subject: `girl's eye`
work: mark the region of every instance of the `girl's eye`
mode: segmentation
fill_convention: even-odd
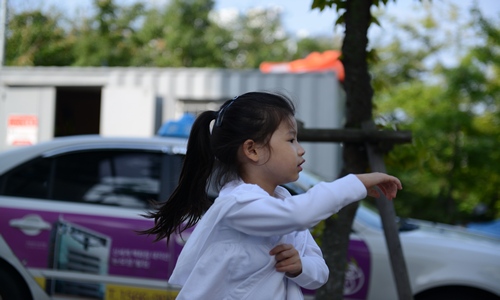
[[[290,143],[294,143],[295,141],[295,139],[293,139],[289,140]]]

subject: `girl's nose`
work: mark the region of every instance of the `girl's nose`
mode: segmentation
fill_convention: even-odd
[[[305,154],[305,150],[300,144],[299,142],[299,147],[298,152],[299,156],[303,156]]]

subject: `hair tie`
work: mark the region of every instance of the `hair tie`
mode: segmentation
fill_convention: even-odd
[[[219,127],[223,124],[222,123],[225,111],[232,105],[239,96],[236,96],[232,99],[231,99],[229,103],[225,106],[220,109],[216,117],[214,126]]]

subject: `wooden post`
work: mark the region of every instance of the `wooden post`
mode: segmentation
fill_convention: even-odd
[[[375,200],[380,214],[387,246],[393,274],[396,285],[399,300],[409,300],[413,299],[408,273],[399,237],[399,230],[396,223],[396,217],[393,202],[387,199],[378,188],[377,188],[381,196]],[[366,142],[367,152],[369,161],[372,171],[387,173],[383,159],[383,153],[377,152],[376,146]],[[375,130],[375,125],[372,120],[363,124],[363,129]]]
[[[368,142],[372,143],[376,143],[387,151],[391,148],[393,144],[412,142],[412,136],[410,131],[387,131],[372,129],[323,129],[305,128],[303,122],[297,120],[298,130],[298,139],[302,142],[335,142],[364,143]]]
[[[362,129],[314,129],[304,128],[304,124],[298,120],[298,138],[300,141],[313,142],[347,142],[364,144],[366,146],[368,158],[372,171],[387,173],[383,159],[383,154],[387,152],[397,143],[404,143],[411,142],[412,138],[410,131],[387,131],[377,130],[374,122],[371,120],[362,124]],[[413,298],[406,265],[403,254],[401,244],[399,238],[399,231],[396,225],[396,215],[392,201],[390,201],[379,191],[381,197],[377,198],[376,201],[380,214],[392,269],[393,275],[396,285],[399,300],[412,300]]]

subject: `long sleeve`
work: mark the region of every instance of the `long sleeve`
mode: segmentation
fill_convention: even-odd
[[[239,231],[250,235],[263,236],[269,236],[286,234],[295,231],[301,231],[312,227],[322,220],[336,213],[343,207],[353,202],[363,199],[367,193],[366,189],[359,179],[354,175],[348,175],[333,182],[323,182],[316,185],[304,194],[286,197],[281,201],[273,197],[255,193],[249,193],[245,189],[240,195],[236,189],[233,193],[237,201],[226,214],[225,221],[227,225]]]
[[[329,271],[320,249],[309,231],[307,230],[303,232],[306,238],[303,254],[301,252],[302,273],[295,277],[289,277],[287,278],[300,286],[307,289],[316,289],[325,284],[328,279]]]
[[[281,299],[294,300],[303,299],[300,287],[315,289],[325,283],[328,277],[328,269],[322,257],[321,251],[307,229],[336,212],[349,203],[366,197],[366,188],[353,174],[331,183],[320,183],[303,195],[291,196],[284,188],[278,187],[275,192],[277,197],[271,197],[259,186],[236,181],[226,184],[221,191],[219,196],[197,225],[181,252],[169,282],[183,286],[177,299]],[[279,243],[293,244],[300,254],[303,268],[302,273],[295,277],[284,280],[285,274],[275,270],[275,259],[268,252]]]

